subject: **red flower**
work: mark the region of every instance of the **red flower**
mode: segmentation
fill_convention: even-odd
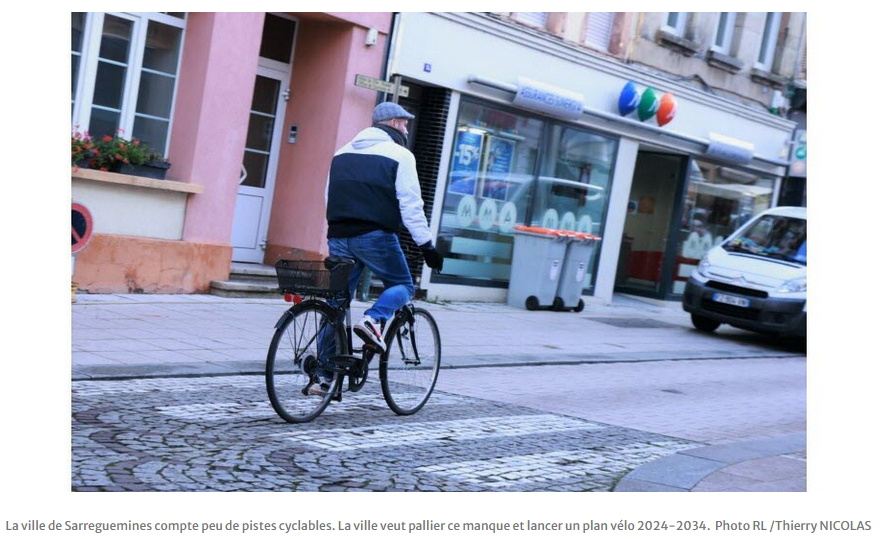
[[[107,135],[105,135],[102,139],[103,142],[108,142],[112,141],[113,138],[111,136]]]
[[[108,169],[106,167],[102,167],[98,170],[103,171],[108,171]]]
[[[124,159],[123,156],[117,153],[114,157],[116,160],[120,160],[120,161]]]

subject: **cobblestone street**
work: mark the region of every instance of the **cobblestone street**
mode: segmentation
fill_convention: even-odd
[[[345,394],[342,403],[333,403],[324,414],[308,425],[289,425],[278,418],[268,402],[262,376],[225,376],[221,377],[140,379],[123,381],[76,381],[72,383],[73,428],[72,487],[75,491],[293,490],[298,491],[608,491],[628,472],[647,462],[702,444],[528,408],[435,391],[427,406],[415,416],[399,417],[388,410],[375,380],[357,394]]]

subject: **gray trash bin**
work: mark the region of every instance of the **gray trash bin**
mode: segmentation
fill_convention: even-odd
[[[561,231],[560,234],[565,235],[569,240],[556,295],[553,302],[554,309],[559,310],[570,309],[580,313],[585,306],[581,296],[585,283],[585,279],[594,248],[602,238],[591,234]]]
[[[543,307],[551,307],[556,296],[560,276],[568,242],[567,238],[559,235],[553,230],[535,227],[525,227],[520,225],[514,228],[514,245],[507,303],[511,306],[533,310]]]

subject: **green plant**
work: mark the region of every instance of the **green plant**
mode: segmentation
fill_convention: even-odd
[[[120,129],[117,134],[112,137],[108,135],[98,140],[92,139],[87,132],[83,133],[76,131],[72,134],[72,166],[77,166],[84,163],[88,168],[107,171],[125,164],[132,165],[141,165],[157,156],[160,161],[164,160],[160,154],[143,144],[136,138],[129,140],[122,137]]]
[[[167,164],[168,162],[162,154],[158,152],[154,152],[147,155],[146,163],[151,164],[156,164],[165,163]]]
[[[72,166],[76,166],[81,162],[91,158],[94,154],[94,144],[88,132],[82,133],[77,130],[72,133]]]

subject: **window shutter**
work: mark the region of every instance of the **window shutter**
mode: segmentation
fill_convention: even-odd
[[[607,52],[610,42],[612,33],[614,17],[614,12],[589,12],[587,20],[587,27],[584,41],[588,45]]]
[[[548,12],[515,12],[515,18],[519,21],[529,25],[541,28],[545,28],[547,23],[548,16]]]

